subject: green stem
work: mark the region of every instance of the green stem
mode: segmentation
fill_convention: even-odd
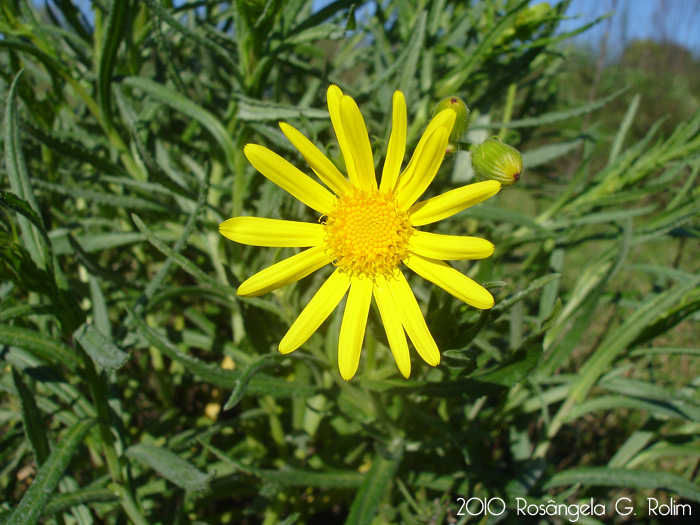
[[[504,113],[502,121],[503,125],[509,123],[511,119],[514,107],[514,103],[517,90],[517,84],[514,83],[509,85],[507,93],[506,104],[504,109]],[[500,128],[498,135],[500,139],[504,142],[506,142],[507,127],[505,125]]]
[[[132,523],[139,525],[149,525],[148,520],[143,516],[129,490],[124,486],[117,484],[113,484],[109,487],[118,494],[120,498],[122,507]]]
[[[401,431],[400,429],[389,416],[384,409],[384,406],[376,393],[368,390],[367,393],[377,420],[387,430],[393,441],[401,438]]]
[[[268,396],[263,396],[259,402],[262,408],[267,412],[271,435],[277,447],[279,457],[282,458],[287,456],[287,445],[284,434],[283,426],[277,413],[277,405],[272,397]]]
[[[109,406],[100,380],[100,376],[97,371],[90,357],[84,351],[79,350],[80,355],[83,362],[83,368],[87,377],[89,387],[97,415],[100,434],[103,444],[103,450],[110,475],[115,482],[120,483],[124,481],[114,445],[114,439],[111,433],[110,426]]]
[[[114,438],[111,432],[108,400],[100,377],[91,359],[83,350],[78,348],[93,402],[98,418],[99,431],[103,447],[103,451],[110,476],[114,482],[114,488],[119,493],[122,506],[133,523],[147,525],[148,521],[143,517],[133,497],[128,477],[123,476],[117,453],[114,444]]]

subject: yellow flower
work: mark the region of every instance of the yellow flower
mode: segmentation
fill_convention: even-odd
[[[432,367],[440,363],[440,352],[427,326],[416,299],[400,268],[401,263],[464,302],[480,309],[490,309],[495,303],[487,290],[444,262],[448,260],[481,259],[493,254],[494,244],[481,238],[445,235],[420,231],[416,227],[440,221],[496,194],[502,186],[498,181],[485,181],[455,189],[438,196],[416,203],[434,178],[442,162],[456,114],[451,108],[441,111],[430,122],[405,169],[401,172],[406,143],[407,113],[403,93],[396,91],[393,97],[392,131],[379,187],[376,179],[372,152],[364,120],[354,100],[332,84],[327,94],[329,112],[345,162],[347,178],[311,142],[292,126],[280,122],[283,133],[300,152],[314,172],[332,193],[275,153],[259,145],[249,144],[243,149],[247,159],[263,175],[320,214],[320,224],[252,217],[236,217],[222,223],[218,229],[225,237],[243,244],[273,247],[304,247],[308,249],[266,268],[243,282],[236,292],[243,297],[258,296],[296,281],[329,264],[337,267],[303,310],[279,344],[281,354],[290,353],[305,343],[331,313],[349,290],[338,344],[338,365],[342,377],[349,381],[357,372],[371,298],[375,299],[391,350],[401,373],[408,378],[411,367],[406,333],[421,357]]]

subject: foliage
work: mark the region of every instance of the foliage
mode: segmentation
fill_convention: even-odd
[[[239,0],[232,3],[111,0],[93,3],[87,19],[72,2],[55,0],[40,11],[25,0],[0,5],[0,83],[4,93],[0,310],[2,517],[10,523],[336,523],[438,523],[460,519],[458,498],[501,496],[509,503],[508,522],[516,522],[513,501],[574,503],[613,493],[636,494],[639,516],[648,493],[700,503],[696,473],[700,420],[696,364],[700,280],[694,252],[699,232],[700,112],[659,138],[656,124],[641,138],[630,139],[628,131],[647,110],[634,99],[618,125],[603,167],[591,172],[588,161],[608,145],[564,124],[602,108],[620,94],[611,88],[598,100],[561,109],[557,78],[564,59],[555,46],[569,36],[554,32],[566,6],[513,1],[401,0],[362,4],[336,0],[315,11],[310,0]],[[324,106],[325,89],[335,82],[360,103],[375,151],[385,151],[390,129],[390,99],[395,88],[404,91],[409,107],[408,151],[412,151],[437,101],[453,94],[468,102],[473,120],[465,145],[496,134],[524,150],[524,177],[516,187],[439,225],[440,233],[477,234],[496,243],[495,256],[463,269],[493,291],[497,306],[481,314],[419,280],[413,283],[444,357],[435,370],[415,360],[411,380],[400,379],[376,313],[372,312],[360,371],[350,383],[339,378],[335,354],[340,317],[336,315],[299,352],[281,358],[275,346],[325,276],[314,276],[261,298],[239,299],[234,292],[242,280],[291,252],[242,247],[220,237],[216,226],[230,216],[317,219],[247,165],[242,146],[251,141],[268,146],[307,170],[275,123],[290,121],[336,160],[339,153]],[[462,151],[445,162],[433,191],[440,192],[470,180],[468,152]],[[583,160],[573,173],[537,172],[578,149]]]
[[[602,133],[614,134],[623,117],[628,105],[636,95],[640,95],[640,104],[643,109],[634,119],[629,132],[632,139],[641,139],[656,122],[663,119],[660,132],[665,137],[669,137],[679,122],[691,118],[700,107],[700,61],[687,49],[671,42],[657,42],[649,40],[632,40],[622,51],[621,55],[604,61],[598,91],[607,92],[621,85],[629,85],[628,91],[619,103],[611,105],[608,111],[599,118]],[[598,56],[590,50],[572,50],[571,59],[562,80],[570,101],[585,100],[590,95],[589,88],[596,74]]]

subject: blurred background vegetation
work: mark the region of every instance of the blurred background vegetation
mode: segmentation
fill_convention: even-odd
[[[614,42],[613,21],[602,12],[590,22],[568,20],[569,2],[405,0],[379,2],[240,0],[231,3],[109,0],[87,2],[10,0],[0,4],[0,87],[3,111],[0,234],[0,519],[8,523],[458,523],[533,522],[515,512],[516,496],[533,504],[602,502],[630,496],[640,521],[666,523],[647,514],[646,497],[686,502],[700,516],[699,321],[700,116],[698,52],[669,38]],[[291,122],[343,167],[325,106],[326,87],[335,82],[358,101],[368,126],[378,167],[389,138],[391,93],[402,89],[409,105],[408,151],[412,151],[438,100],[454,93],[472,108],[471,128],[459,153],[444,162],[431,195],[471,181],[468,145],[496,135],[524,152],[525,173],[518,186],[439,225],[435,231],[488,237],[497,247],[492,259],[455,266],[489,287],[496,297],[496,308],[480,314],[423,281],[412,282],[444,358],[436,370],[414,360],[411,380],[401,379],[373,311],[358,376],[347,384],[339,377],[335,356],[340,315],[333,316],[301,350],[281,359],[275,345],[324,279],[322,273],[260,298],[240,300],[234,288],[255,272],[294,252],[239,246],[220,237],[216,226],[230,216],[245,215],[315,221],[316,217],[250,167],[241,152],[245,142],[262,143],[309,172],[276,123]],[[457,499],[503,497],[510,509],[500,516],[472,518]],[[580,517],[580,523],[624,522],[609,506],[608,517]],[[604,31],[600,40],[581,40],[596,27]],[[686,19],[697,15],[695,4],[684,2]],[[635,3],[610,3],[626,14]]]

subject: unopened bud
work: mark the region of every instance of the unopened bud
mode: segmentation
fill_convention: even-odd
[[[484,142],[471,148],[471,157],[472,167],[475,173],[476,179],[480,181],[491,180],[495,180],[501,183],[504,187],[511,186],[517,183],[520,178],[522,171],[522,157],[519,151],[513,147],[504,143],[497,137],[492,137]]]
[[[445,109],[450,108],[454,109],[457,115],[449,138],[449,142],[457,142],[467,130],[469,123],[469,116],[470,110],[462,99],[452,96],[441,100],[435,108],[434,115],[436,115]]]

